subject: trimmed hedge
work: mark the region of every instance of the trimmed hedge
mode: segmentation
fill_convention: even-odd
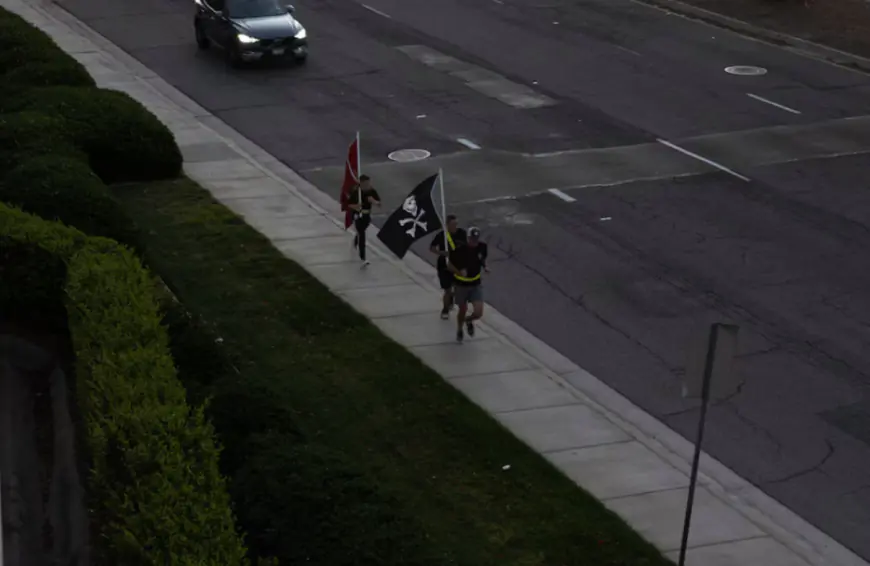
[[[8,171],[21,162],[35,156],[45,155],[49,153],[87,159],[83,153],[77,149],[70,135],[66,124],[62,118],[38,112],[21,112],[12,114],[0,114],[0,173]]]
[[[0,180],[0,200],[48,220],[57,220],[91,235],[111,238],[134,249],[140,250],[137,230],[125,212],[111,194],[108,188],[82,160],[60,155],[47,155],[27,160],[14,168]]]
[[[42,62],[37,62],[13,69],[3,75],[4,82],[27,87],[72,86],[85,87],[97,87],[94,79],[80,63],[63,53],[63,57]]]
[[[26,91],[32,87],[62,85],[94,87],[95,83],[93,79],[79,62],[67,54],[45,33],[32,26],[19,16],[6,10],[0,9],[0,112],[7,112],[19,101],[26,97]]]
[[[69,137],[88,155],[91,168],[106,183],[152,180],[177,177],[181,172],[183,158],[173,136],[163,123],[138,102],[125,93],[112,90],[65,86],[32,89],[17,105],[17,110],[30,110],[61,117],[67,122]]]
[[[0,112],[7,112],[15,108],[27,95],[27,91],[32,88],[62,85],[86,87],[96,87],[95,82],[81,64],[71,58],[64,56],[51,61],[39,62],[16,68],[0,76]]]
[[[109,239],[88,237],[78,230],[49,222],[0,204],[0,285],[4,308],[38,290],[37,301],[53,304],[44,297],[49,290],[64,304],[75,354],[76,392],[92,467],[88,482],[89,507],[96,535],[93,541],[95,564],[203,566],[245,565],[247,553],[234,527],[226,485],[218,470],[219,453],[211,426],[204,418],[202,408],[190,409],[175,370],[154,297],[151,278],[133,254]],[[19,266],[35,266],[48,253],[66,264],[65,276],[57,269],[30,271]],[[23,260],[36,250],[29,262]]]
[[[4,74],[11,70],[30,65],[70,58],[47,34],[32,26],[25,20],[16,14],[5,10],[0,10],[0,74]]]
[[[35,244],[15,241],[4,235],[0,235],[0,311],[3,319],[10,320],[27,321],[30,325],[50,332],[64,328],[66,318],[62,297],[57,291],[57,282],[66,279],[66,264],[57,257]],[[22,292],[17,286],[9,283],[18,281],[28,281],[26,292]]]
[[[78,230],[138,248],[138,232],[112,196],[105,183],[171,178],[181,173],[182,156],[171,133],[159,120],[126,94],[97,88],[85,69],[44,34],[16,15],[0,8],[0,158],[0,198],[48,220],[41,220],[0,203],[0,307],[5,315],[49,321],[69,330],[75,353],[76,391],[91,467],[87,490],[93,528],[95,564],[154,565],[247,565],[246,551],[235,527],[212,428],[204,417],[204,404],[192,410],[170,357],[168,338],[155,304],[152,280],[133,254],[111,240],[88,237]],[[56,219],[74,228],[47,221]]]
[[[0,133],[0,153],[7,153],[9,148],[24,144],[29,152],[54,153],[61,146],[71,145],[83,151],[95,173],[106,183],[141,181],[174,178],[181,173],[182,155],[170,131],[154,115],[125,93],[96,88],[94,81],[81,64],[61,50],[50,37],[17,15],[0,8],[0,112],[7,113],[24,111],[48,115],[56,123],[31,123],[29,128],[19,123],[13,123],[14,131]],[[20,155],[2,155],[0,171],[6,170]],[[0,129],[7,130],[8,125],[0,122]],[[15,118],[3,117],[7,122]]]
[[[93,80],[81,64],[65,53],[44,33],[13,13],[0,9],[0,112],[0,174],[0,199],[50,220],[58,220],[92,235],[109,237],[140,251],[137,230],[120,208],[103,182],[147,180],[177,176],[181,170],[182,157],[172,135],[167,128],[141,105],[125,94],[96,88]]]

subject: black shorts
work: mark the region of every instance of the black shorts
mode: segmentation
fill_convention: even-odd
[[[448,290],[452,289],[455,283],[455,279],[453,273],[445,269],[438,269],[438,277],[441,290]]]

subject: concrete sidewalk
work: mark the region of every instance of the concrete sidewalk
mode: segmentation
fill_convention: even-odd
[[[439,297],[431,267],[415,256],[401,263],[379,249],[373,250],[371,267],[362,271],[350,248],[350,235],[342,229],[337,202],[228,127],[124,53],[55,5],[1,0],[0,5],[17,12],[43,30],[86,66],[101,86],[127,92],[147,106],[172,129],[184,154],[187,174],[270,239],[288,257],[299,263],[398,342],[405,346],[580,485],[600,499],[670,557],[676,558],[685,506],[692,445],[595,378],[490,308],[479,335],[459,348],[454,342],[454,325],[438,320]],[[694,566],[853,566],[868,564],[711,458],[705,456],[696,500],[688,563]],[[324,187],[331,194],[339,187]]]

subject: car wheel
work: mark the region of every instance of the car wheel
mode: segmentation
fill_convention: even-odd
[[[197,46],[201,49],[208,49],[210,45],[210,41],[203,32],[199,23],[195,23],[195,35]]]
[[[294,60],[296,64],[300,65],[304,65],[307,61],[307,54],[305,55],[300,55],[294,56]]]

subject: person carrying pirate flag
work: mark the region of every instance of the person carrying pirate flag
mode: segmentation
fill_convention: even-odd
[[[466,231],[458,227],[458,221],[455,215],[450,214],[444,219],[447,229],[436,234],[430,245],[430,253],[437,256],[436,268],[439,284],[442,291],[442,309],[440,315],[443,320],[449,319],[449,313],[454,305],[453,293],[456,282],[454,274],[448,267],[448,256],[460,245],[464,244],[467,239]]]
[[[442,223],[433,199],[432,194],[438,180],[439,174],[434,174],[417,185],[402,202],[401,206],[394,211],[385,222],[377,235],[378,239],[399,258],[403,258],[414,242],[430,234],[442,229]]]

